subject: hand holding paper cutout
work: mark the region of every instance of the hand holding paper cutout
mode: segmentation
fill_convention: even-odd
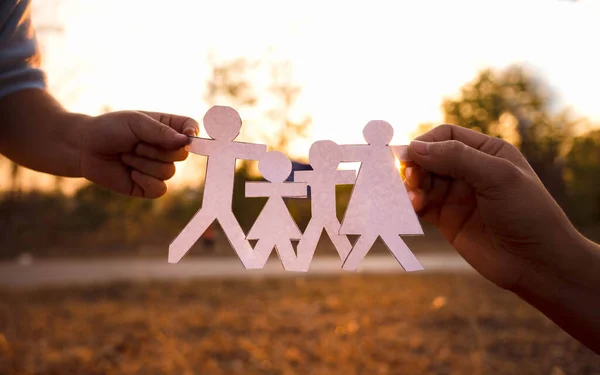
[[[416,166],[407,168],[407,183],[413,196],[414,207],[428,221],[437,226],[445,237],[472,266],[491,281],[504,288],[513,289],[532,262],[542,262],[552,256],[548,250],[557,247],[570,248],[569,243],[576,237],[575,230],[563,212],[544,187],[520,152],[507,142],[460,127],[451,125],[442,125],[419,137],[410,146],[409,153]]]
[[[200,237],[213,221],[218,220],[232,246],[246,268],[256,268],[254,253],[232,211],[233,190],[236,159],[258,159],[266,150],[266,146],[233,141],[239,134],[242,123],[238,113],[233,108],[221,106],[214,106],[205,114],[204,121],[205,129],[212,139],[192,138],[191,142],[187,148],[190,152],[208,156],[207,168],[202,207],[169,247],[169,263],[177,263]]]
[[[143,198],[158,198],[166,192],[167,187],[164,181],[172,177],[175,172],[174,162],[184,160],[187,156],[184,146],[188,143],[188,138],[185,134],[195,134],[199,131],[197,122],[186,117],[149,112],[121,111],[88,118],[80,129],[82,138],[80,156],[81,175],[91,181],[119,193]]]
[[[600,327],[597,323],[600,317],[600,247],[579,233],[546,189],[524,157],[517,149],[505,141],[454,125],[442,125],[419,137],[410,146],[409,153],[416,166],[407,168],[407,183],[410,187],[414,205],[424,219],[436,225],[458,252],[482,275],[502,288],[510,290],[538,309],[566,331],[594,351],[600,354]]]
[[[395,165],[395,159],[391,149],[388,145],[393,136],[393,128],[386,121],[370,121],[363,130],[363,135],[368,144],[364,145],[342,145],[343,161],[360,161],[361,164],[357,178],[339,234],[356,234],[361,235],[343,264],[344,270],[356,270],[364,257],[376,240],[379,235],[395,257],[405,270],[412,271],[424,269],[421,264],[398,235],[422,235],[423,232],[399,173]]]
[[[259,161],[259,171],[268,182],[246,182],[246,197],[268,197],[268,200],[249,232],[247,238],[259,240],[254,248],[259,267],[263,267],[275,246],[280,259],[285,269],[291,271],[303,271],[297,265],[297,258],[290,240],[299,240],[302,235],[283,200],[282,197],[306,198],[307,188],[306,183],[290,182],[283,182],[290,174],[292,167],[291,162],[283,153],[272,151],[265,154]]]

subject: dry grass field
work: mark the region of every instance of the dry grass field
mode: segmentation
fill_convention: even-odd
[[[600,374],[600,358],[561,331],[551,322],[510,293],[500,290],[476,275],[357,275],[246,280],[225,280],[101,285],[95,286],[0,292],[0,374],[208,374],[344,374],[549,374]]]

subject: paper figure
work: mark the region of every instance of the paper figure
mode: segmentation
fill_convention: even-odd
[[[343,265],[344,270],[356,270],[364,257],[376,240],[380,236],[396,259],[406,271],[411,271],[423,269],[420,263],[400,237],[400,234],[409,235],[422,235],[423,232],[395,163],[394,153],[402,155],[403,151],[400,147],[394,150],[388,145],[393,136],[393,128],[386,121],[369,121],[362,132],[368,145],[341,145],[343,162],[361,162],[356,182],[339,233],[360,235]]]
[[[308,270],[323,230],[328,234],[342,260],[345,260],[350,252],[352,245],[346,236],[339,234],[340,224],[336,214],[336,185],[349,184],[354,184],[356,177],[356,172],[352,170],[346,170],[338,171],[337,168],[342,158],[342,154],[338,145],[331,141],[317,141],[311,147],[309,153],[309,161],[313,171],[299,171],[294,173],[294,181],[307,183],[311,191],[311,209],[312,215],[308,225],[298,245],[298,266],[303,270]]]
[[[298,198],[306,198],[307,183],[284,182],[290,174],[292,166],[290,160],[283,154],[277,151],[272,151],[265,154],[259,161],[258,167],[260,172],[268,182],[246,182],[245,197],[268,197],[267,202],[249,232],[247,238],[251,240],[258,240],[254,250],[258,264],[262,269],[274,247],[275,247],[284,268],[290,271],[300,271],[297,265],[297,258],[290,240],[299,240],[302,235],[283,200],[283,197]]]
[[[206,114],[203,120],[205,129],[211,139],[190,137],[191,141],[187,148],[188,152],[208,156],[202,207],[170,245],[168,263],[178,263],[213,221],[218,221],[236,253],[246,268],[262,268],[256,266],[254,252],[232,211],[233,190],[236,159],[257,160],[266,152],[266,145],[261,145],[237,142],[233,141],[239,134],[242,124],[240,116],[233,108],[221,106],[213,106]]]

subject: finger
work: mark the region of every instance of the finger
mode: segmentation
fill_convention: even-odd
[[[131,112],[127,120],[127,122],[131,131],[138,140],[151,145],[160,147],[167,150],[176,150],[182,148],[189,142],[189,138],[185,135],[179,133],[172,128],[140,112]]]
[[[423,134],[414,140],[429,142],[438,142],[455,140],[489,155],[496,156],[510,161],[523,168],[529,168],[529,165],[523,155],[513,146],[504,140],[486,135],[476,131],[459,126],[449,124],[445,124],[436,127],[430,131]]]
[[[422,210],[426,207],[427,203],[427,194],[423,191],[419,189],[410,188],[408,191],[408,194],[414,209],[417,212]]]
[[[131,177],[135,184],[133,189],[131,195],[135,197],[140,197],[152,199],[160,197],[165,194],[167,190],[167,186],[164,182],[157,179],[153,177],[140,172],[134,169],[131,173]]]
[[[174,163],[165,163],[131,154],[123,154],[121,158],[124,163],[134,169],[163,181],[172,178],[176,170]]]
[[[426,191],[430,190],[431,179],[430,174],[424,169],[417,166],[413,166],[411,167],[407,167],[405,173],[405,179],[409,186],[413,188],[420,188]]]
[[[429,175],[430,186],[428,190],[418,189],[426,195],[424,202],[424,206],[419,208],[417,212],[421,218],[437,226],[440,216],[439,217],[441,210],[445,203],[452,181],[451,179],[435,175]]]
[[[135,152],[136,155],[150,159],[171,163],[172,162],[182,161],[186,159],[189,153],[183,148],[179,149],[180,150],[169,151],[143,143],[139,143],[136,147]]]
[[[430,171],[439,175],[464,180],[479,193],[484,194],[487,190],[513,183],[522,171],[508,160],[492,156],[456,140],[448,140],[450,141],[432,142],[413,141],[409,147],[409,155],[417,164]]]
[[[197,136],[199,133],[199,125],[197,121],[189,117],[170,114],[164,113],[154,112],[140,111],[143,113],[157,121],[162,123],[183,134],[190,136]]]

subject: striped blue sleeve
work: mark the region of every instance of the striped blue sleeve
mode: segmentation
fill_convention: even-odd
[[[41,57],[30,15],[30,0],[15,0],[9,1],[3,0],[0,6],[0,98],[20,90],[31,88],[45,89],[47,85],[45,73],[40,69]]]

